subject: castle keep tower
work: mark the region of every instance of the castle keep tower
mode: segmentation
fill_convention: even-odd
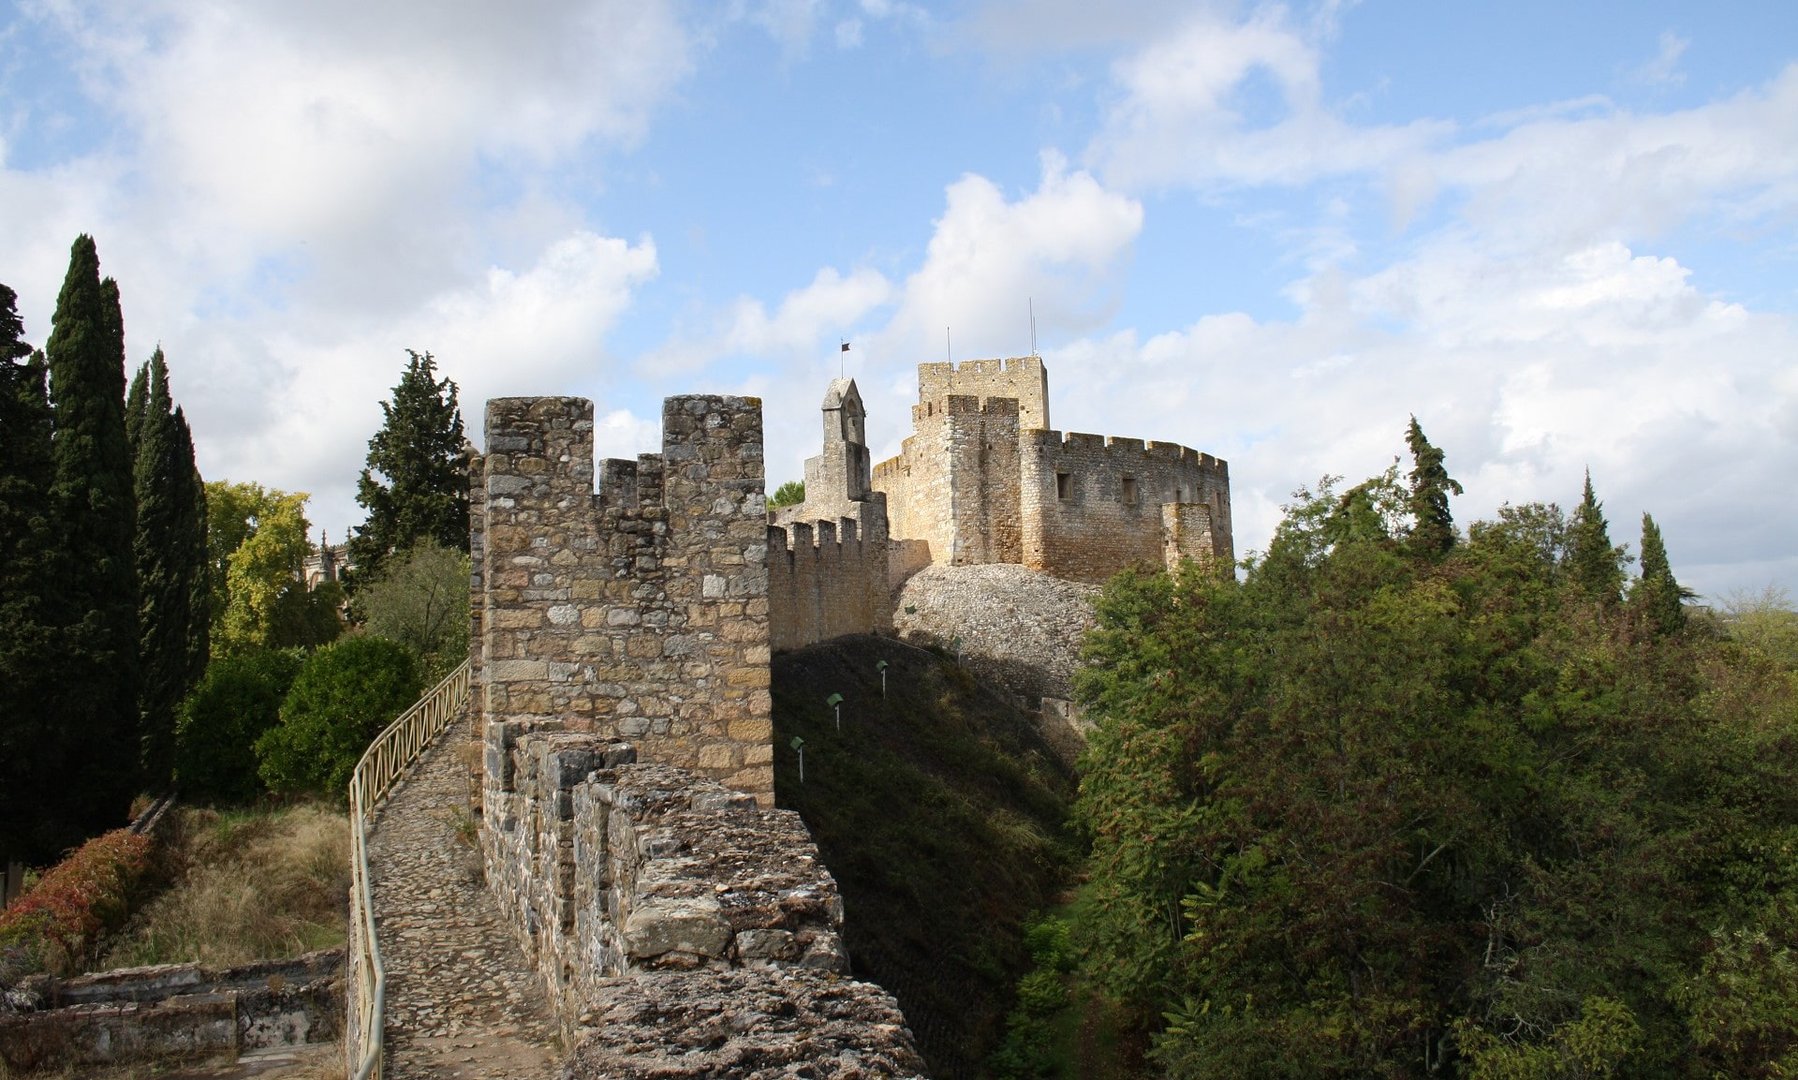
[[[914,434],[903,442],[901,455],[875,465],[871,486],[887,496],[890,536],[906,565],[1012,563],[1071,580],[1099,583],[1128,566],[1143,563],[1173,567],[1183,559],[1224,568],[1233,563],[1227,462],[1179,445],[1050,430],[1046,369],[1038,356],[919,365],[919,402],[913,409]]]

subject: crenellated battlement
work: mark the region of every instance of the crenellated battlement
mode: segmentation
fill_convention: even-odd
[[[777,650],[789,649],[848,634],[877,632],[891,627],[891,602],[888,590],[888,547],[882,514],[878,528],[865,535],[856,519],[845,517],[835,521],[795,522],[768,525],[767,536],[771,646]]]
[[[1038,355],[1000,359],[969,360],[956,364],[944,362],[919,364],[919,403],[927,405],[951,396],[1006,399],[1016,401],[1021,427],[1026,431],[1050,426],[1046,368]]]
[[[908,567],[925,550],[930,560],[952,564],[1012,562],[1075,580],[1097,582],[1135,563],[1172,564],[1189,557],[1224,567],[1232,563],[1228,468],[1222,460],[1175,443],[1052,429],[1048,423],[1047,373],[1039,357],[919,365],[919,401],[912,407],[913,433],[903,441],[900,455],[872,467],[871,485],[888,496],[890,535],[895,543],[916,542],[904,561]],[[1164,522],[1158,508],[1167,503],[1197,506]]]
[[[525,731],[548,723],[632,742],[646,760],[690,769],[772,803],[766,543],[760,400],[752,398],[685,396],[665,400],[661,453],[605,462],[599,492],[593,489],[593,406],[585,398],[494,398],[486,411],[487,452],[475,501],[483,511],[479,613],[483,711],[486,721],[518,725]]]

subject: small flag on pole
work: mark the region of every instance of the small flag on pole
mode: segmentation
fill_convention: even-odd
[[[845,352],[850,351],[850,343],[846,341],[842,341],[840,351]]]

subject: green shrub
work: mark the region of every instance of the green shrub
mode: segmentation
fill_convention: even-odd
[[[263,734],[254,744],[261,776],[271,790],[284,793],[311,792],[343,800],[353,768],[375,736],[418,699],[421,687],[415,662],[407,648],[382,638],[360,636],[343,639],[318,651],[304,662],[280,710],[281,723]]]
[[[151,841],[121,828],[91,839],[50,870],[28,891],[0,913],[0,950],[7,952],[9,965],[25,960],[25,967],[50,969],[64,974],[81,970],[93,956],[103,934],[124,924],[140,884],[151,868]]]
[[[176,731],[176,781],[185,801],[218,805],[248,802],[264,791],[254,747],[255,741],[279,722],[281,704],[300,670],[301,658],[297,651],[254,651],[217,660],[208,667],[204,677],[180,708]]]

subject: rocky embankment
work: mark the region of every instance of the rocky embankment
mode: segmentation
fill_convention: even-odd
[[[984,679],[1008,689],[1034,711],[1042,698],[1070,699],[1083,638],[1094,623],[1093,606],[1099,587],[1065,581],[1009,563],[967,566],[929,566],[909,578],[896,597],[895,628],[900,637],[920,644],[941,646],[957,653],[962,663]]]

